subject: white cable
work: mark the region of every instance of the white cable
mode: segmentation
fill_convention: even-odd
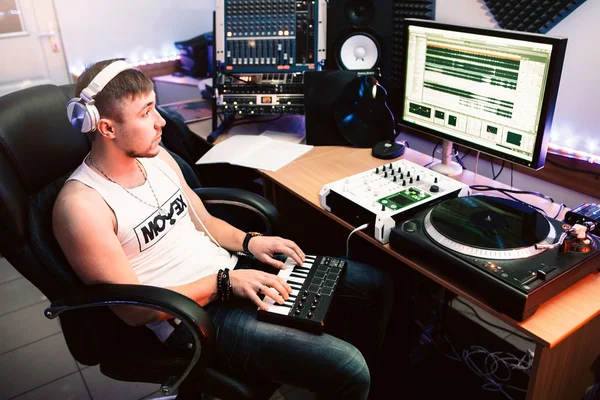
[[[512,400],[512,397],[503,389],[508,388],[526,393],[526,390],[521,388],[506,384],[511,378],[513,369],[520,370],[529,375],[533,360],[530,353],[527,353],[520,359],[510,353],[498,352],[491,353],[483,347],[477,346],[471,346],[471,351],[464,350],[462,357],[465,363],[478,377],[482,377],[487,381],[482,387],[484,390],[501,392],[505,397]],[[470,358],[475,355],[485,355],[482,369]],[[506,372],[506,376],[502,376],[497,372],[503,366]]]
[[[368,227],[370,225],[367,223],[355,228],[353,231],[352,230],[348,236],[346,243],[346,258],[349,258],[349,241],[351,237],[355,232],[360,231]]]
[[[222,247],[210,233],[202,221],[198,216],[194,208],[192,203],[191,203],[184,190],[181,191],[184,195],[188,203],[189,207],[190,208],[191,208],[193,213],[196,218],[200,223],[204,230],[204,231],[209,237],[218,247],[222,248]]]
[[[188,208],[191,208],[193,213],[196,218],[200,223],[208,237],[220,248],[222,248],[222,247],[210,233],[202,221],[198,216],[192,204],[186,194],[184,189],[174,182],[169,175],[158,166],[159,165],[154,164],[154,166],[162,172],[176,187],[180,189],[186,199],[188,204]]]

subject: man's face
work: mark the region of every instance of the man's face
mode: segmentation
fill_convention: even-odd
[[[155,157],[159,151],[159,143],[161,139],[162,127],[167,123],[160,115],[155,107],[155,95],[154,90],[133,98],[126,98],[122,100],[123,107],[121,111],[121,118],[123,122],[118,122],[114,124],[116,130],[115,135],[115,142],[119,148],[123,151],[130,157],[137,157],[144,158]]]

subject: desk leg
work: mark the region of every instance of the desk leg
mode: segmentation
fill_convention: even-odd
[[[538,344],[536,348],[536,352],[528,389],[527,400],[548,400],[552,399],[563,400],[580,400],[587,388],[596,382],[594,370],[600,370],[600,341],[598,337],[600,330],[600,316],[598,316],[553,348],[549,348]]]

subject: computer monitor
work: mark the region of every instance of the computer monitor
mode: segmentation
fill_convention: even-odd
[[[452,142],[534,169],[543,168],[566,47],[567,39],[537,34],[503,30],[467,27],[414,19],[405,19],[405,66],[402,92],[400,125],[408,132],[414,131],[426,133],[444,140],[442,162],[432,168],[447,175],[457,175],[463,171],[458,164],[451,162]]]

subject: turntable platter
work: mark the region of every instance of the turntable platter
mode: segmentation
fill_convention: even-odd
[[[532,208],[512,200],[497,197],[485,196],[469,196],[448,200],[434,207],[427,215],[424,222],[426,232],[434,241],[443,246],[460,253],[483,258],[508,259],[529,257],[542,251],[535,249],[535,245],[553,243],[556,237],[556,231],[550,222],[540,213]]]

